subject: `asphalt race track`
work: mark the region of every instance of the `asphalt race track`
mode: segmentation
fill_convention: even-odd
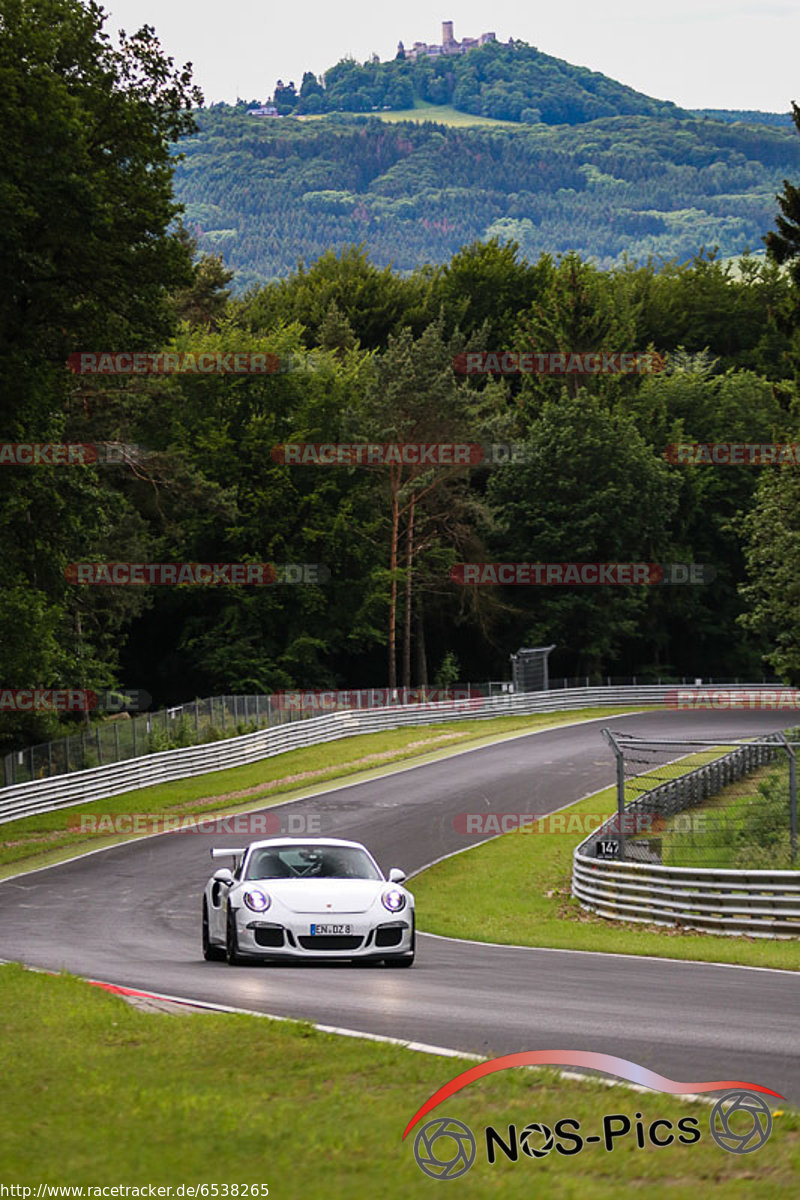
[[[582,1049],[622,1056],[676,1080],[739,1079],[768,1086],[800,1106],[799,1038],[800,978],[790,973],[608,955],[495,946],[418,936],[416,965],[409,971],[355,968],[343,964],[234,967],[203,961],[200,950],[201,890],[211,871],[209,845],[238,845],[237,837],[166,834],[125,845],[0,883],[0,957],[133,987],[491,1055],[536,1049]],[[474,811],[547,813],[613,782],[614,760],[600,732],[603,725],[647,736],[728,738],[763,734],[790,724],[787,713],[654,712],[610,718],[525,736],[367,782],[338,788],[270,811],[319,814],[321,835],[353,837],[368,844],[384,869],[398,865],[410,873],[474,840],[453,830],[454,815]]]

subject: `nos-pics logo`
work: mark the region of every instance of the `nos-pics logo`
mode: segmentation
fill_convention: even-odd
[[[709,1118],[709,1134],[719,1147],[732,1154],[750,1154],[764,1146],[772,1131],[772,1114],[762,1094],[784,1099],[781,1094],[761,1085],[733,1079],[677,1082],[623,1058],[592,1051],[543,1050],[521,1052],[481,1062],[445,1083],[418,1109],[404,1130],[403,1140],[432,1109],[471,1083],[497,1071],[519,1066],[566,1065],[600,1070],[670,1095],[685,1095],[729,1089],[714,1105]],[[536,1121],[519,1129],[514,1123],[500,1131],[491,1126],[484,1127],[486,1161],[491,1165],[503,1157],[514,1162],[520,1161],[520,1154],[529,1159],[540,1159],[553,1152],[565,1156],[576,1155],[592,1144],[602,1144],[607,1152],[613,1150],[621,1138],[639,1148],[698,1144],[702,1136],[699,1117],[685,1116],[674,1122],[667,1118],[645,1119],[640,1111],[632,1118],[620,1112],[603,1116],[601,1129],[582,1131],[580,1120],[562,1117],[551,1126]],[[477,1160],[477,1140],[469,1126],[451,1116],[431,1118],[417,1130],[412,1147],[420,1169],[431,1178],[450,1180],[466,1174]]]
[[[604,1144],[606,1151],[614,1150],[617,1140],[633,1133],[638,1148],[667,1146],[677,1143],[692,1145],[701,1141],[698,1117],[682,1117],[674,1126],[671,1120],[660,1118],[646,1123],[637,1111],[635,1125],[626,1114],[610,1114],[603,1117],[602,1134],[581,1134],[581,1122],[572,1118],[559,1119],[552,1127],[540,1122],[529,1123],[521,1129],[513,1124],[500,1131],[489,1125],[484,1130],[487,1162],[491,1165],[504,1158],[513,1162],[520,1162],[520,1152],[529,1159],[542,1159],[554,1150],[562,1156],[574,1156],[592,1143]],[[418,1130],[414,1143],[414,1155],[421,1170],[432,1179],[455,1180],[470,1170],[477,1156],[477,1141],[471,1129],[456,1118],[440,1117],[429,1121]],[[719,1099],[710,1114],[709,1125],[712,1138],[722,1149],[735,1154],[748,1154],[758,1150],[767,1142],[772,1129],[772,1115],[765,1101],[759,1096],[743,1091],[733,1091]]]

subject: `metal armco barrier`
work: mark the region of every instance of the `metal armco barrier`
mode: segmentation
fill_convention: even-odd
[[[594,857],[593,852],[599,840],[619,837],[620,822],[617,813],[576,847],[573,855],[572,892],[582,907],[606,918],[751,937],[800,937],[800,871],[686,867]],[[637,816],[647,813],[670,817],[695,806],[760,766],[775,761],[783,748],[776,739],[774,744],[746,745],[646,792],[625,807],[624,816],[635,829]]]
[[[664,685],[575,688],[422,704],[342,711],[221,741],[163,752],[70,774],[20,784],[0,789],[0,823],[108,797],[149,786],[252,763],[281,753],[346,737],[404,726],[520,714],[563,711],[602,706],[644,706],[664,704],[675,692],[675,684]],[[775,693],[774,687],[756,684],[728,690]]]
[[[604,917],[651,924],[680,925],[688,929],[761,937],[797,937],[800,933],[800,872],[788,870],[778,871],[723,870],[673,867],[592,859],[575,851],[573,863],[572,892],[582,906]]]

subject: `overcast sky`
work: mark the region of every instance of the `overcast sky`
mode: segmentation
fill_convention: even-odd
[[[441,42],[441,20],[454,20],[456,38],[494,31],[499,39],[518,38],[551,55],[603,73],[646,94],[692,108],[725,108],[787,111],[792,100],[800,103],[800,0],[566,0],[538,5],[515,0],[446,0],[442,10],[417,0],[389,6],[372,0],[277,0],[102,0],[111,17],[108,28],[132,31],[145,23],[154,25],[167,52],[180,63],[191,61],[207,102],[266,99],[278,78],[300,82],[304,69],[319,74],[348,53],[362,62],[374,52],[383,60],[395,56],[397,41]]]

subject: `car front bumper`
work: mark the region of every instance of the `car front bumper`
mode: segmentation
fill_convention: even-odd
[[[414,950],[414,913],[406,911],[395,918],[386,913],[387,919],[370,920],[370,914],[359,914],[333,921],[330,914],[303,914],[303,918],[290,921],[270,920],[239,909],[236,916],[238,950],[241,955],[263,958],[298,959],[345,959],[382,958],[407,955]],[[318,925],[337,928],[348,927],[348,932],[313,932]]]

